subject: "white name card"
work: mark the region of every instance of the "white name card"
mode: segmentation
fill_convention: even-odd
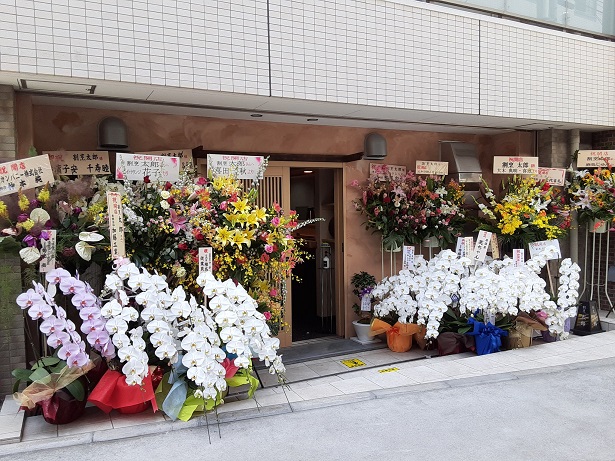
[[[179,180],[180,159],[176,157],[169,157],[163,156],[122,153],[116,153],[116,179],[121,180],[132,180],[143,181],[146,176],[151,182],[164,181],[175,182]]]
[[[262,169],[264,158],[260,156],[234,155],[229,155],[207,154],[207,166],[208,176],[214,177],[223,176],[232,176],[236,179],[240,179],[259,180],[264,172]]]
[[[615,166],[615,150],[578,150],[577,167],[582,168],[604,167]]]
[[[122,197],[119,192],[107,191],[107,200],[110,238],[111,254],[112,259],[114,260],[120,257],[126,257],[125,246],[125,239],[123,214]]]
[[[486,254],[490,244],[492,233],[487,231],[481,230],[478,235],[474,249],[473,260],[476,262],[485,260]]]
[[[529,243],[530,257],[534,257],[538,255],[548,247],[551,247],[555,249],[555,255],[548,258],[549,260],[560,259],[561,257],[561,250],[559,240],[555,239],[553,240],[549,240],[534,242]]]
[[[448,162],[430,161],[422,161],[418,160],[420,161],[416,161],[416,174],[423,175],[448,175]]]
[[[403,259],[402,268],[404,269],[408,269],[414,266],[415,258],[415,247],[413,246],[408,246],[404,245],[403,248]]]
[[[537,179],[546,181],[549,184],[555,186],[565,186],[565,178],[566,170],[562,168],[549,168],[539,167],[538,170]]]
[[[41,254],[42,258],[39,265],[39,272],[44,273],[50,272],[55,269],[56,259],[56,230],[46,230],[48,236],[47,240],[40,238],[41,246]]]
[[[371,311],[371,294],[367,294],[361,297],[361,311],[367,311],[367,312]]]
[[[213,254],[212,247],[200,247],[198,252],[199,264],[199,274],[207,272],[211,272],[213,268]]]
[[[490,245],[492,257],[494,259],[498,259],[500,258],[500,254],[497,236],[496,234],[492,234],[491,237]]]
[[[513,256],[514,266],[517,267],[523,266],[525,261],[525,250],[523,249],[513,249]]]
[[[51,151],[42,153],[48,155],[53,171],[57,175],[107,175],[111,174],[109,163],[109,154],[105,151]]]
[[[0,196],[2,196],[17,192],[21,189],[23,191],[43,186],[47,183],[54,183],[54,177],[48,155],[42,155],[23,159],[0,164]]]
[[[522,175],[538,175],[538,157],[515,157],[495,156],[494,159],[493,174]]]
[[[376,177],[380,180],[384,180],[388,177],[395,180],[403,179],[407,173],[406,167],[402,165],[394,165],[384,164],[370,163],[370,177]]]
[[[474,241],[473,237],[464,237],[463,240],[463,255],[468,258],[472,259],[473,258],[474,250]]]

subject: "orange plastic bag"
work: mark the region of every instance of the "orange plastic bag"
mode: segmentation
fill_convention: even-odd
[[[374,319],[372,322],[370,335],[374,336],[382,333],[386,333],[387,339],[387,344],[391,351],[396,352],[406,352],[410,350],[412,346],[413,334],[420,332],[420,326],[415,324],[403,324],[398,321],[395,325],[391,325],[379,319]]]

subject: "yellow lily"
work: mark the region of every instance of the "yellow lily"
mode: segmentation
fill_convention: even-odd
[[[214,238],[215,241],[220,243],[222,246],[226,246],[228,243],[232,243],[233,233],[226,228],[224,227],[220,227],[216,229],[216,234]]]
[[[233,234],[230,241],[231,245],[236,245],[240,248],[242,244],[246,244],[248,247],[251,242],[245,236],[243,232],[238,230],[235,230],[231,232],[233,233]]]
[[[244,200],[239,200],[231,203],[237,212],[242,213],[245,211],[249,210],[248,204],[248,200],[246,199],[242,199]]]

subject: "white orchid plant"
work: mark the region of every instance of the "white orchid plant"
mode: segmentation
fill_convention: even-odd
[[[435,339],[439,335],[440,323],[445,312],[452,307],[458,308],[460,313],[469,316],[478,310],[482,312],[485,319],[494,319],[498,314],[515,317],[520,311],[529,313],[541,311],[546,314],[545,322],[551,333],[564,340],[569,334],[563,330],[567,318],[575,317],[578,295],[580,267],[569,259],[561,260],[557,303],[547,291],[547,282],[539,275],[549,260],[554,256],[552,247],[547,247],[543,252],[519,266],[515,266],[512,259],[492,260],[475,264],[468,258],[459,256],[451,250],[443,250],[427,263],[421,256],[416,258],[414,266],[395,275],[384,279],[373,289],[372,295],[375,299],[374,316],[390,322],[410,323],[415,322],[426,326],[426,339]]]

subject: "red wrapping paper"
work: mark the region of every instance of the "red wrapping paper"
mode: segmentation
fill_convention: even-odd
[[[81,401],[78,400],[62,388],[54,393],[51,398],[38,402],[37,405],[41,408],[45,421],[51,424],[67,424],[79,418],[83,413],[87,402],[85,398]]]
[[[143,411],[151,404],[154,412],[158,410],[153,389],[151,374],[146,375],[141,386],[136,385],[130,386],[126,384],[125,376],[119,372],[112,370],[108,370],[103,376],[91,393],[88,400],[108,414],[113,408],[123,413],[135,413]]]

